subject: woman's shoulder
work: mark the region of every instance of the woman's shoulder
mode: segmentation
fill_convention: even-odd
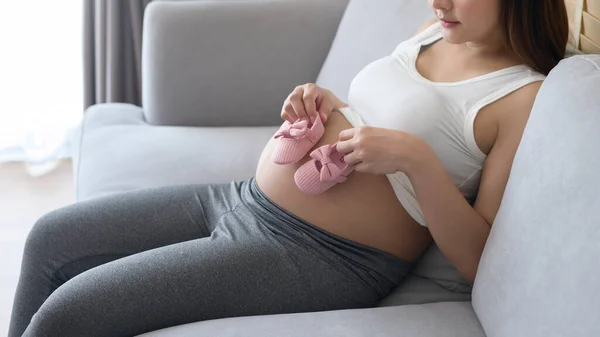
[[[528,120],[536,98],[542,84],[542,81],[536,81],[523,86],[507,95],[485,106],[481,109],[475,122],[479,131],[477,141],[483,153],[489,154],[492,148],[505,147],[496,145],[508,142],[515,142],[521,137],[526,124]]]
[[[527,121],[532,110],[535,100],[544,80],[540,79],[522,86],[501,99],[490,105],[489,108],[496,117],[498,128],[500,132],[504,131],[524,128]]]
[[[509,106],[514,107],[514,110],[518,113],[529,115],[532,108],[535,100],[544,80],[539,78],[538,80],[534,81],[523,86],[516,90],[511,94],[507,96],[508,100],[509,101],[505,103]]]
[[[506,108],[510,107],[513,109],[506,109],[506,111],[512,110],[517,113],[526,114],[528,115],[533,105],[539,91],[542,85],[543,81],[542,79],[527,84],[519,88],[512,93],[507,96],[505,102],[502,102]]]

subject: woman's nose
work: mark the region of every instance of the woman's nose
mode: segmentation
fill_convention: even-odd
[[[449,10],[452,8],[452,1],[450,0],[429,0],[430,4],[431,7],[436,10],[448,11]]]

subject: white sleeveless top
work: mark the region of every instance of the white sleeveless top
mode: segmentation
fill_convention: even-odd
[[[423,45],[427,46],[442,38],[441,25],[436,23],[412,38],[401,43],[390,55],[371,63],[358,73],[351,83],[348,100],[349,107],[338,109],[354,127],[366,125],[404,131],[419,137],[430,145],[457,187],[468,202],[473,203],[478,190],[482,168],[486,155],[478,148],[474,136],[474,119],[481,108],[530,83],[544,80],[545,76],[524,65],[514,66],[463,81],[449,83],[433,82],[420,75],[416,68],[416,61]],[[426,226],[423,214],[414,190],[407,176],[403,173],[398,172],[387,176],[399,200],[410,215],[421,225]]]

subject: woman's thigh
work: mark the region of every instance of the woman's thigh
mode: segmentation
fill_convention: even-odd
[[[234,208],[239,202],[239,196],[230,183],[221,185],[191,185],[162,187],[132,191],[97,198],[67,206],[48,213],[37,221],[28,236],[25,249],[25,255],[37,255],[36,261],[44,261],[47,268],[53,270],[54,276],[66,281],[80,272],[96,266],[95,261],[110,260],[156,248],[181,242],[210,236],[220,216]]]
[[[35,315],[23,337],[42,336],[131,336],[172,326],[199,321],[226,317],[339,309],[361,306],[355,299],[365,298],[361,291],[374,295],[357,281],[350,281],[327,262],[316,257],[303,248],[290,246],[275,237],[241,206],[232,212],[226,213],[210,237],[192,240],[146,251],[110,262],[89,270],[75,277],[63,285],[50,296]]]
[[[38,220],[28,235],[24,251],[20,277],[14,300],[9,336],[20,336],[33,315],[53,291],[75,276],[95,267],[136,253],[210,236],[220,216],[232,210],[240,201],[238,186],[232,183],[228,184],[172,186],[137,190],[97,198],[72,204],[48,213]]]

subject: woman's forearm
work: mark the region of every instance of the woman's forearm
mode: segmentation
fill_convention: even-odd
[[[490,226],[483,217],[472,208],[455,185],[437,157],[428,161],[428,163],[414,172],[407,174],[416,192],[418,201],[421,206],[426,221],[433,238],[443,253],[459,271],[468,282],[473,283],[484,246],[490,232]]]

